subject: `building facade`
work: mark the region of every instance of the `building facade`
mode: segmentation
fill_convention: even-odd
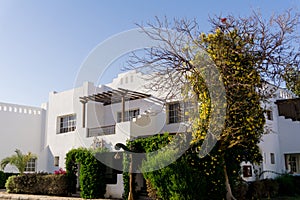
[[[130,71],[119,75],[110,84],[97,86],[92,83],[86,82],[80,87],[61,92],[51,92],[47,103],[43,104],[41,108],[4,103],[0,103],[0,116],[1,124],[0,128],[2,144],[0,154],[0,159],[11,155],[17,148],[24,152],[32,152],[39,158],[29,165],[27,171],[44,171],[52,173],[59,168],[65,168],[65,157],[67,152],[73,148],[84,147],[88,148],[96,144],[108,148],[111,152],[116,152],[115,145],[137,137],[145,137],[165,132],[175,133],[187,131],[183,121],[182,113],[177,111],[181,104],[177,101],[166,103],[160,99],[163,94],[149,92],[142,86],[146,84],[142,74],[135,71]],[[242,163],[242,177],[249,181],[259,178],[272,178],[278,173],[290,172],[296,174],[300,174],[300,123],[299,112],[300,102],[296,99],[291,100],[294,107],[289,107],[292,95],[283,89],[278,89],[274,97],[268,103],[261,105],[268,109],[266,116],[266,129],[268,134],[263,135],[260,145],[263,161],[260,166],[255,166],[249,163]],[[115,179],[112,184],[107,185],[107,197],[121,198],[123,191],[123,182],[121,174],[116,174]],[[4,171],[17,171],[11,166],[7,166]],[[141,178],[138,182],[138,189],[144,186]],[[295,111],[293,115],[289,115],[291,109]]]

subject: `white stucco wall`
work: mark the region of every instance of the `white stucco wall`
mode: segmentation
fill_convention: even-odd
[[[73,148],[84,147],[90,147],[93,138],[86,138],[86,130],[83,126],[82,121],[83,114],[82,104],[79,97],[81,97],[105,91],[106,87],[95,87],[92,83],[86,82],[83,85],[83,86],[73,89],[59,93],[53,92],[49,94],[48,110],[47,117],[47,144],[52,155],[55,156],[59,156],[59,166],[55,168],[65,168],[65,156],[67,152]],[[59,117],[68,115],[75,114],[76,116],[76,130],[71,132],[63,133],[59,133]],[[90,109],[95,106],[92,103],[91,105],[87,105],[86,110],[88,116],[91,118],[85,121],[88,126],[92,125],[97,117],[101,117],[102,110],[100,105],[98,113],[94,112],[95,109]],[[97,116],[97,113],[101,114]]]
[[[290,119],[286,119],[283,117],[279,117],[278,124],[279,130],[280,144],[280,148],[282,153],[300,153],[300,122],[298,121],[293,121]]]
[[[278,123],[279,131],[279,141],[281,152],[280,156],[282,161],[281,166],[280,166],[283,171],[286,171],[285,167],[284,156],[285,154],[289,154],[300,153],[300,122],[298,121],[293,121],[290,119],[286,119],[283,117],[279,117]]]
[[[300,153],[300,144],[299,146],[300,137],[298,136],[300,131],[300,126],[296,126],[300,122],[291,122],[291,120],[287,120],[283,117],[279,117],[277,105],[275,103],[277,99],[294,98],[292,93],[284,89],[278,88],[272,98],[268,99],[268,102],[262,102],[261,106],[265,109],[272,111],[273,120],[268,120],[266,115],[266,121],[265,130],[266,134],[263,135],[259,144],[263,160],[260,166],[252,166],[252,171],[258,170],[258,174],[261,172],[265,172],[260,178],[273,178],[279,175],[275,173],[285,173],[284,152],[290,151]],[[256,178],[254,172],[252,177],[244,178],[245,180],[250,181],[254,181]],[[271,162],[271,153],[273,153],[275,157],[275,162],[273,165]],[[241,166],[245,165],[249,165],[251,163],[242,163]],[[271,172],[267,172],[265,171],[273,171]],[[274,86],[270,86],[271,88]]]
[[[14,154],[16,149],[20,149],[24,154],[30,152],[36,154],[38,158],[36,163],[37,167],[37,171],[46,171],[46,158],[41,155],[44,148],[45,142],[45,115],[46,111],[42,108],[34,107],[12,104],[4,103],[0,103],[0,139],[1,143],[0,160],[5,157],[10,156]],[[17,172],[16,168],[9,166],[5,167],[5,171],[12,172]]]

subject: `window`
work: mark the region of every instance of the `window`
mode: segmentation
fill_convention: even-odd
[[[36,159],[30,159],[27,163],[26,167],[25,168],[25,172],[35,172],[36,170]]]
[[[273,112],[271,110],[267,110],[266,112],[267,116],[268,121],[269,120],[273,120]]]
[[[285,154],[285,164],[286,170],[290,173],[295,174],[293,173],[298,174],[300,174],[300,155],[299,153],[297,154]]]
[[[181,121],[180,118],[180,106],[179,102],[175,102],[177,103],[172,103],[168,104],[168,121],[170,124],[173,123],[179,123]]]
[[[135,109],[133,110],[125,111],[125,114],[124,121],[130,121],[134,118],[136,118],[139,114],[140,113],[139,109]],[[122,121],[122,112],[118,112],[117,115],[117,121],[118,123]]]
[[[275,164],[275,154],[274,153],[270,153],[270,160],[271,164]]]
[[[59,166],[59,156],[55,156],[54,159],[54,166]]]
[[[290,166],[290,169],[292,173],[296,173],[297,171],[296,157],[294,156],[290,156],[289,162]]]
[[[177,102],[173,102],[175,103],[170,103],[167,105],[167,109],[168,115],[167,113],[168,118],[168,122],[169,124],[174,123],[186,122],[188,121],[190,116],[193,111],[195,106],[194,106],[192,102],[182,102],[184,103]]]
[[[243,177],[252,177],[252,169],[251,165],[247,165],[243,166]]]
[[[75,131],[76,127],[76,115],[74,114],[72,115],[71,115],[59,117],[59,133],[64,133],[68,132]]]

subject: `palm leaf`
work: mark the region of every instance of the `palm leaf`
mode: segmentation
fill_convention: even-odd
[[[33,154],[30,151],[28,154],[24,155],[22,153],[19,149],[16,149],[15,152],[17,154],[9,157],[4,158],[0,163],[0,167],[2,170],[9,164],[16,166],[16,167],[22,175],[23,174],[27,165],[27,164],[30,160],[31,159],[37,159],[37,156]]]

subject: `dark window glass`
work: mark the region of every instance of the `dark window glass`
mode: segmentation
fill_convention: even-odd
[[[75,131],[76,127],[76,115],[70,115],[66,116],[62,116],[58,118],[60,118],[59,121],[59,133],[63,133]]]
[[[252,177],[252,166],[250,165],[247,165],[243,166],[243,177]]]
[[[274,153],[270,153],[270,160],[271,164],[275,164],[275,154]]]

